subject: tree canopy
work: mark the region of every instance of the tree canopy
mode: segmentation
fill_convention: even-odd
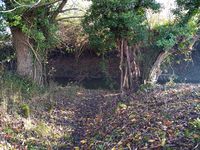
[[[90,8],[87,12],[83,21],[83,26],[88,34],[91,41],[93,45],[99,45],[99,43],[104,43],[104,47],[106,45],[111,48],[113,48],[115,42],[120,39],[125,38],[130,42],[132,43],[136,43],[139,41],[144,40],[146,36],[147,26],[146,9],[151,9],[155,11],[159,10],[160,5],[153,0],[149,1],[149,0],[145,1],[125,0],[114,0],[116,1],[110,0],[104,0],[100,1],[96,0],[92,0],[92,4]]]

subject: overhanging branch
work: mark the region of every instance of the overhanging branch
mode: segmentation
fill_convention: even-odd
[[[62,0],[62,1],[59,6],[53,14],[52,13],[51,19],[54,20],[55,20],[58,15],[62,9],[63,9],[66,4],[68,0]]]
[[[39,4],[33,7],[34,8],[36,8],[46,6],[52,5],[60,1],[63,1],[61,0],[55,0],[55,1],[44,3]]]
[[[40,0],[39,0],[35,3],[31,4],[26,5],[28,4],[24,4],[17,2],[19,1],[13,0],[17,5],[24,7],[33,7],[37,5],[42,1]]]
[[[60,11],[60,13],[63,13],[67,11],[73,11],[73,10],[85,12],[85,11],[78,8],[68,8],[70,9],[65,9]]]
[[[4,10],[0,11],[0,13],[7,13],[15,11],[16,9],[25,7],[29,8],[33,8],[33,7],[38,5],[41,1],[42,0],[38,0],[36,3],[30,4],[29,5],[20,3],[18,1],[14,0],[13,1],[19,6],[17,6],[13,8],[8,10]]]
[[[60,21],[64,20],[73,19],[83,18],[85,16],[70,16],[68,17],[64,17],[56,19],[56,21]]]

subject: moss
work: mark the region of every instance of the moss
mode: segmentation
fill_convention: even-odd
[[[44,123],[42,122],[40,122],[34,130],[37,134],[39,137],[45,137],[51,135],[51,128]]]
[[[28,118],[30,115],[30,108],[27,104],[24,104],[20,105],[20,113],[24,118]]]

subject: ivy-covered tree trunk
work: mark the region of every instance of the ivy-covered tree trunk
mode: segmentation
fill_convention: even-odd
[[[61,13],[65,5],[69,1],[65,0],[62,0],[49,2],[49,0],[46,0],[34,3],[33,1],[29,0],[25,2],[20,2],[9,0],[3,0],[8,14],[4,16],[6,21],[8,22],[11,29],[13,40],[13,45],[16,51],[17,63],[17,73],[22,76],[27,77],[31,79],[39,85],[44,85],[44,77],[46,77],[46,71],[44,63],[46,61],[47,49],[51,47],[51,46],[55,46],[56,41],[55,34],[56,17]],[[55,2],[57,5],[55,6]]]
[[[27,77],[31,79],[33,78],[33,59],[32,54],[30,48],[28,44],[29,42],[29,38],[21,31],[22,30],[16,27],[12,27],[14,28],[11,28],[13,43],[13,45],[16,51],[17,63],[17,72],[19,75]]]
[[[43,85],[43,64],[39,55],[37,55],[37,54],[31,41],[27,35],[21,31],[22,30],[16,27],[12,27],[11,30],[13,42],[13,45],[16,51],[17,63],[17,73],[21,76],[26,77],[33,80],[35,83],[41,86]]]
[[[38,58],[38,59],[33,60],[35,61],[33,67],[33,73],[34,71],[33,77],[33,81],[39,85],[42,86],[44,85],[44,74],[47,72],[44,71],[46,66],[42,65],[45,64],[41,61],[42,60]]]

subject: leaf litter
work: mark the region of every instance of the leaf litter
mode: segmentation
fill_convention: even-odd
[[[159,85],[144,92],[140,92],[128,94],[121,98],[119,94],[113,92],[101,90],[89,90],[81,88],[74,88],[73,92],[67,92],[70,87],[61,87],[54,91],[53,93],[33,98],[27,101],[31,108],[31,116],[26,119],[17,114],[8,114],[1,107],[0,120],[0,149],[4,150],[11,149],[17,150],[36,149],[60,149],[66,150],[71,149],[96,150],[117,150],[121,149],[125,150],[168,149],[177,149],[184,150],[199,149],[200,128],[192,130],[191,122],[200,117],[200,86],[192,84],[178,84],[172,87]]]

